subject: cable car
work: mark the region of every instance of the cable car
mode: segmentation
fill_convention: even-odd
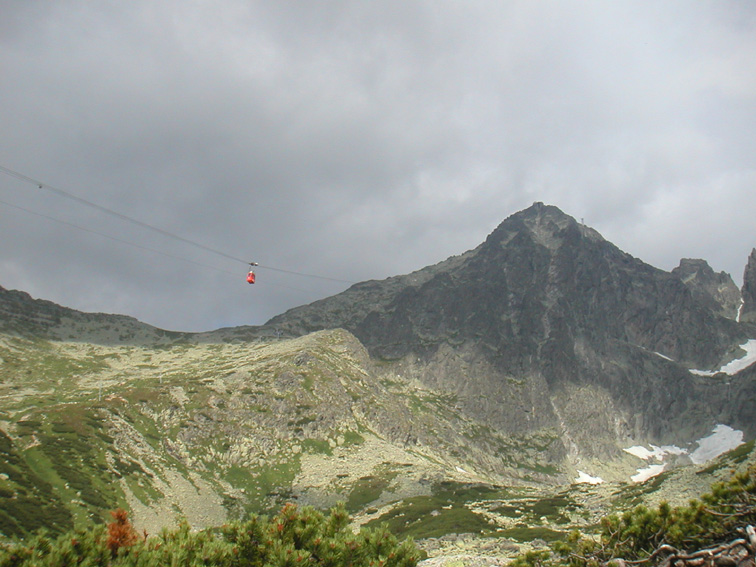
[[[247,281],[250,285],[255,283],[255,274],[250,268],[250,270],[247,275]],[[251,262],[250,265],[252,267],[258,265],[257,263]]]

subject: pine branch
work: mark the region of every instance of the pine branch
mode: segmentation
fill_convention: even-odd
[[[673,546],[666,544],[660,546],[646,558],[638,560],[614,559],[602,564],[606,566],[612,563],[619,567],[625,567],[629,565],[639,565],[653,562],[661,556],[666,555],[665,559],[660,563],[660,567],[699,567],[705,565],[710,565],[718,567],[728,567],[738,565],[746,558],[753,560],[754,552],[756,548],[756,529],[750,525],[745,528],[746,538],[738,538],[730,542],[699,550],[692,553],[682,553]],[[731,555],[738,547],[745,551],[745,557],[742,553],[736,558]],[[588,559],[580,557],[584,560]]]

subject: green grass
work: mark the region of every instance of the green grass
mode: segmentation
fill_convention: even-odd
[[[551,517],[553,518],[563,516],[561,510],[573,506],[574,508],[574,503],[569,499],[563,496],[556,496],[554,497],[543,498],[534,502],[532,509],[534,514],[540,517]]]
[[[428,412],[440,414],[449,417],[455,417],[458,415],[453,411],[458,401],[458,396],[451,394],[420,393],[410,392],[404,395],[408,402],[408,407],[413,414],[418,415]]]
[[[123,494],[116,480],[120,473],[110,468],[104,457],[113,440],[107,431],[106,421],[102,414],[102,407],[81,403],[70,403],[64,406],[53,406],[45,409],[45,418],[33,419],[41,414],[41,409],[19,425],[19,432],[24,439],[35,438],[35,444],[23,451],[22,458],[29,471],[29,475],[35,478],[40,490],[48,491],[54,495],[54,500],[66,503],[71,518],[76,526],[88,525],[93,517],[104,517],[107,511],[124,504]]]
[[[42,379],[48,383],[52,380],[59,383],[81,375],[105,370],[110,367],[105,356],[88,354],[69,355],[54,348],[53,343],[39,339],[31,340],[16,339],[10,342],[13,348],[4,348],[0,350],[5,363],[0,371],[0,378],[7,379],[15,379],[20,370],[33,379]]]
[[[350,492],[346,502],[346,507],[348,511],[355,512],[363,509],[372,502],[376,501],[391,484],[394,479],[398,474],[393,471],[388,471],[378,476],[366,476],[359,479],[355,482]]]
[[[130,475],[126,476],[125,481],[132,493],[139,501],[148,506],[160,501],[165,495],[156,489],[152,481],[154,475],[148,474],[143,475]]]
[[[663,484],[671,475],[671,471],[665,471],[643,483],[639,483],[625,486],[614,493],[616,497],[611,506],[612,509],[617,510],[627,509],[644,502],[644,497],[659,490]]]
[[[333,452],[331,447],[328,441],[326,440],[308,438],[303,440],[301,444],[305,452],[313,454],[324,454],[332,457]]]
[[[490,532],[496,528],[482,517],[461,504],[445,505],[444,501],[432,496],[419,496],[404,500],[400,505],[378,518],[367,523],[366,527],[372,527],[385,523],[392,532],[400,536],[418,539],[436,537],[454,533],[473,533]]]
[[[508,500],[506,504],[495,507],[490,511],[509,518],[518,519],[522,524],[535,525],[542,523],[545,517],[546,522],[565,525],[570,523],[569,512],[577,512],[582,507],[571,498],[564,495],[555,495],[557,496],[532,499],[518,499]]]
[[[254,476],[250,472],[248,468],[234,465],[225,472],[224,479],[236,488],[242,488],[246,490],[254,486],[255,482]]]
[[[512,539],[519,542],[531,542],[537,539],[542,540],[548,543],[566,539],[567,535],[566,533],[542,527],[516,527],[497,532],[496,536]]]
[[[348,430],[343,433],[344,441],[344,445],[349,446],[358,445],[364,443],[365,440],[364,437],[357,432],[352,430]]]
[[[272,461],[249,471],[252,478],[251,484],[246,491],[249,497],[248,501],[252,511],[258,511],[268,512],[275,509],[290,499],[290,492],[293,481],[300,469],[299,457],[295,456],[279,462]]]
[[[474,484],[446,481],[433,485],[432,496],[419,496],[407,499],[384,515],[368,523],[368,525],[376,525],[385,522],[394,533],[417,538],[439,537],[451,533],[490,533],[497,528],[483,517],[469,509],[468,505],[473,502],[506,498],[510,496],[510,492],[503,488],[484,484]]]
[[[0,473],[4,475],[0,484],[2,491],[2,506],[0,506],[0,535],[23,537],[44,527],[56,534],[74,528],[73,517],[64,504],[64,500],[50,482],[35,472],[29,465],[26,458],[17,449],[9,437],[0,430]]]
[[[376,525],[385,522],[394,533],[417,538],[438,537],[454,533],[471,533],[482,534],[486,537],[505,537],[523,542],[539,539],[549,542],[564,538],[566,533],[542,523],[566,525],[571,524],[570,513],[579,512],[583,508],[568,494],[539,497],[523,497],[524,489],[518,490],[484,484],[447,481],[434,485],[432,496],[420,496],[407,499],[382,516],[372,521],[367,525]],[[491,512],[516,521],[516,526],[503,530],[469,507],[474,503],[484,504]],[[364,506],[371,502],[365,499],[356,503]]]
[[[448,504],[463,504],[469,502],[485,500],[495,500],[508,498],[511,496],[511,492],[505,488],[486,484],[474,483],[461,483],[454,481],[443,481],[433,486],[433,492],[436,497]]]

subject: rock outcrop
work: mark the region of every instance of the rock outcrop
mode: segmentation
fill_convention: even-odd
[[[695,298],[706,306],[711,311],[733,320],[737,318],[741,300],[741,293],[729,274],[725,272],[715,273],[706,261],[701,259],[682,259],[678,267],[672,270],[672,274],[680,278],[688,287]]]
[[[743,304],[740,311],[740,321],[752,323],[756,322],[756,249],[753,249],[749,257],[744,273],[742,293]]]

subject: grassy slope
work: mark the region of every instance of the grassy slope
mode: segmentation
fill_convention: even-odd
[[[709,486],[713,474],[724,474],[750,457],[743,448],[701,474],[674,472],[643,486],[499,488],[490,476],[474,473],[480,446],[525,476],[540,471],[537,459],[523,461],[523,455],[537,455],[540,439],[506,439],[455,411],[455,399],[371,371],[363,348],[347,333],[332,330],[288,341],[262,342],[192,342],[178,336],[154,345],[102,345],[0,335],[0,453],[1,533],[21,536],[43,525],[58,532],[107,520],[107,511],[120,505],[132,509],[137,525],[153,533],[182,515],[197,527],[213,526],[253,511],[270,511],[292,498],[325,506],[344,500],[359,522],[387,522],[396,533],[423,538],[442,536],[451,532],[505,537],[517,541],[561,538],[572,526],[590,527],[613,502],[622,507],[666,493],[685,493],[679,486]]]

